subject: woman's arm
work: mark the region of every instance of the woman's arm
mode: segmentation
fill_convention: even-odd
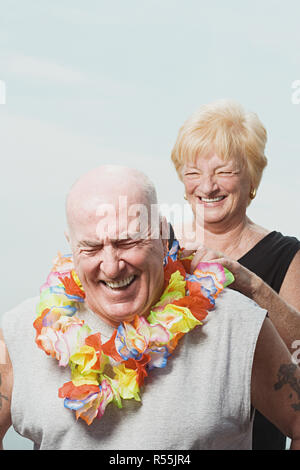
[[[298,366],[294,364],[287,349],[271,321],[266,318],[261,329],[256,346],[252,370],[251,393],[251,399],[253,407],[258,410],[287,436],[292,439],[291,449],[296,450],[300,450],[300,370]]]
[[[299,280],[300,266],[300,258],[297,253],[297,259],[293,260],[293,266],[291,270],[289,269],[286,275],[280,291],[279,295],[264,282],[260,282],[252,297],[254,301],[262,307],[267,309],[269,313],[269,316],[292,355],[296,348],[300,348],[300,299],[299,290],[300,284]],[[293,270],[298,263],[298,276]]]
[[[235,282],[230,287],[240,292],[253,300],[260,306],[268,311],[269,316],[281,337],[292,354],[295,353],[295,349],[300,347],[300,284],[299,280],[300,266],[300,251],[296,254],[290,266],[286,275],[279,295],[267,284],[258,276],[243,266],[238,262],[225,257],[221,257],[218,253],[212,251],[205,248],[200,248],[195,254],[191,267],[191,273],[200,261],[211,261],[218,262],[231,271],[235,278]]]

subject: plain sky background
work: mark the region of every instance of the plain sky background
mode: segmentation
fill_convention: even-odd
[[[185,119],[202,104],[221,98],[231,98],[238,101],[247,109],[257,113],[268,130],[267,155],[269,162],[256,198],[249,209],[248,215],[258,224],[300,238],[299,202],[300,142],[299,130],[300,109],[293,84],[300,79],[300,0],[209,0],[111,0],[0,0],[0,79],[6,84],[6,104],[0,104],[1,208],[1,314],[28,297],[37,295],[57,251],[69,251],[64,236],[65,223],[64,204],[66,192],[79,175],[100,164],[115,163],[135,167],[147,173],[156,185],[161,203],[184,203],[182,185],[178,180],[170,160],[170,153],[179,128]],[[4,441],[7,449],[32,448],[27,440],[21,439],[11,430]]]

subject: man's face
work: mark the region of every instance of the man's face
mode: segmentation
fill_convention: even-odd
[[[86,300],[89,307],[111,325],[116,326],[122,321],[132,321],[136,314],[141,315],[146,314],[151,306],[158,300],[162,292],[164,279],[163,270],[164,244],[160,238],[150,239],[150,227],[140,233],[137,220],[122,213],[118,203],[111,204],[114,210],[108,211],[105,216],[98,217],[104,202],[99,199],[74,218],[71,240],[75,269],[81,281],[86,294]],[[128,203],[130,208],[130,197]]]

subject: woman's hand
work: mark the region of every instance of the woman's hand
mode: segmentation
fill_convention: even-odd
[[[229,286],[250,298],[253,299],[256,293],[259,289],[263,281],[255,274],[243,266],[238,262],[228,258],[221,253],[204,247],[199,247],[196,252],[189,250],[185,250],[181,253],[183,257],[188,256],[195,252],[191,267],[191,274],[192,274],[200,262],[215,262],[220,264],[229,270],[233,275],[236,280]]]

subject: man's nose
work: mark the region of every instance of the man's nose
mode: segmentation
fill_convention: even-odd
[[[124,260],[120,257],[117,249],[111,246],[103,247],[100,265],[100,269],[103,277],[104,275],[106,279],[116,279],[120,274],[124,268],[125,264]]]

